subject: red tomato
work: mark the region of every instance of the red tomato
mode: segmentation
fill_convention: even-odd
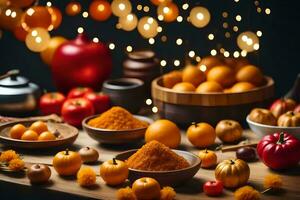
[[[61,109],[63,104],[65,100],[66,99],[64,95],[58,92],[53,92],[51,93],[47,93],[43,95],[40,99],[40,109],[43,115],[56,114],[60,115],[61,113]]]
[[[73,98],[77,98],[82,97],[86,94],[94,91],[92,90],[94,89],[87,87],[77,87],[72,89],[71,89],[68,94],[67,97],[68,99]]]
[[[203,191],[204,191],[206,195],[211,196],[218,196],[222,194],[223,190],[223,186],[222,182],[217,180],[218,181],[210,181],[206,182],[203,186]]]
[[[109,109],[110,107],[110,100],[109,96],[102,93],[91,92],[84,95],[84,98],[88,99],[93,104],[95,111],[96,114],[100,114]]]
[[[265,165],[275,170],[284,169],[296,166],[300,160],[300,142],[298,139],[291,135],[286,133],[273,133],[275,134],[268,135],[263,137],[259,142],[257,146],[257,151],[258,155]]]
[[[72,99],[69,99],[64,102],[62,109],[62,116],[65,122],[75,126],[80,127],[83,119],[94,114],[94,108],[92,104],[89,100],[82,98],[76,98]]]

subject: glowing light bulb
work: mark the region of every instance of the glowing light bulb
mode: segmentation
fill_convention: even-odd
[[[212,33],[208,35],[208,39],[211,40],[215,39],[214,38],[214,35]]]
[[[195,56],[195,51],[190,51],[189,53],[189,57],[191,57],[191,58]]]
[[[95,37],[94,36],[93,41],[94,43],[98,43],[99,42],[99,38]]]
[[[164,60],[161,60],[160,63],[161,66],[166,66],[167,64],[168,63]]]
[[[109,45],[109,49],[114,50],[115,48],[115,44],[114,43],[110,43]]]
[[[174,63],[175,66],[179,66],[180,65],[180,61],[179,60],[175,60]]]
[[[85,30],[81,27],[80,26],[77,30],[78,33],[83,33],[84,31]]]
[[[212,49],[210,53],[211,53],[212,56],[215,56],[217,53],[218,52],[214,49]]]
[[[183,41],[181,38],[178,38],[176,41],[177,46],[178,45],[182,45]]]
[[[132,52],[133,50],[132,46],[128,45],[126,48],[127,53],[128,52]]]

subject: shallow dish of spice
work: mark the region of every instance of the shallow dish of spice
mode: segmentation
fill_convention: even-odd
[[[111,144],[121,144],[134,142],[143,138],[146,130],[149,125],[154,121],[147,117],[137,115],[133,115],[125,109],[121,107],[115,106],[100,115],[96,115],[88,117],[83,120],[82,124],[83,128],[87,133],[90,137],[102,143]]]
[[[183,183],[193,178],[193,177],[198,171],[200,167],[200,161],[199,157],[191,153],[186,151],[176,150],[171,149],[163,144],[156,141],[151,141],[139,149],[137,149],[126,151],[117,155],[116,158],[117,159],[125,161],[129,168],[129,179],[132,181],[142,177],[151,177],[155,179],[162,185],[178,185]]]

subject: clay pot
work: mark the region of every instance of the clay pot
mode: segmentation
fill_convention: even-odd
[[[123,76],[127,78],[136,78],[142,80],[145,84],[146,94],[149,98],[151,95],[151,84],[152,80],[160,75],[160,69],[159,60],[155,57],[155,53],[152,51],[148,50],[145,50],[141,51],[136,51],[129,53],[127,58],[123,63]]]
[[[103,83],[103,87],[102,89],[103,93],[109,95],[111,102],[112,106],[120,106],[126,109],[132,113],[136,113],[140,110],[143,105],[145,101],[144,84],[144,82],[138,79],[130,78],[119,78],[121,79],[116,79],[108,80]]]

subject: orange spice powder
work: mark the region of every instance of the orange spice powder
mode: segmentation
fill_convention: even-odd
[[[129,168],[130,168],[149,171],[163,171],[176,170],[185,168],[189,167],[190,164],[181,156],[172,151],[171,149],[163,144],[156,141],[152,141],[146,144],[134,154],[128,158],[126,162]]]
[[[148,123],[141,121],[137,119],[129,112],[125,109],[121,107],[115,106],[100,115],[100,116],[90,120],[87,125],[97,128],[115,130],[129,130],[133,129],[144,128],[148,126]]]

